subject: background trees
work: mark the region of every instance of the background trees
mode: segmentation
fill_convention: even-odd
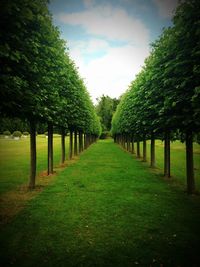
[[[102,95],[101,97],[97,99],[98,102],[96,106],[96,112],[100,118],[102,129],[104,131],[110,131],[111,127],[111,125],[112,117],[114,113],[119,102],[119,100],[115,98],[112,98],[108,96]]]
[[[129,90],[122,98],[112,122],[112,131],[117,141],[123,144],[127,139],[127,135],[133,135],[135,139],[139,141],[151,138],[151,166],[155,166],[155,153],[154,142],[155,138],[160,138],[165,140],[165,167],[164,172],[166,176],[170,177],[170,139],[177,137],[186,142],[187,182],[187,190],[189,194],[195,192],[195,188],[192,144],[194,135],[198,134],[200,130],[199,109],[196,102],[200,103],[199,84],[199,71],[200,67],[199,60],[199,39],[199,29],[200,5],[199,1],[193,0],[182,3],[178,6],[174,19],[172,27],[164,30],[162,35],[152,46],[151,54],[146,60],[144,68],[141,72],[131,84]],[[124,133],[126,136],[124,140]]]

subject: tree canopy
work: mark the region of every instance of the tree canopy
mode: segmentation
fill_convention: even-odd
[[[40,121],[51,122],[56,125],[64,127],[68,129],[78,129],[84,131],[94,131],[94,124],[98,124],[94,108],[86,88],[78,72],[74,63],[70,58],[65,43],[60,37],[59,30],[53,25],[51,15],[48,10],[46,0],[38,0],[34,1],[22,0],[11,0],[13,1],[2,0],[0,4],[1,22],[1,28],[0,37],[2,42],[0,48],[1,72],[1,107],[0,111],[2,116],[14,117],[13,116],[38,122]],[[98,135],[100,131],[100,124],[94,132]]]
[[[96,106],[96,111],[98,115],[100,118],[101,123],[103,131],[108,131],[111,129],[111,125],[112,117],[114,113],[119,102],[119,100],[115,98],[112,98],[108,96],[102,95],[101,97],[97,99],[98,102]]]

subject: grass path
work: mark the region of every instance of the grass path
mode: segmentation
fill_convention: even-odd
[[[91,147],[81,155],[79,161],[60,172],[52,183],[33,199],[29,201],[25,208],[14,218],[12,222],[2,228],[0,233],[1,243],[1,258],[2,266],[18,266],[22,267],[37,266],[96,267],[158,266],[163,267],[180,266],[191,267],[200,266],[199,244],[200,240],[200,196],[187,196],[182,190],[163,180],[160,176],[153,174],[140,162],[108,140],[99,142]]]

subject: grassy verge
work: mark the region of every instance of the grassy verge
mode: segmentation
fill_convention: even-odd
[[[5,139],[1,138],[0,141],[0,194],[16,189],[19,185],[23,184],[28,183],[29,175],[29,166],[30,150],[29,145],[30,143],[29,138],[23,138],[17,141],[10,139]],[[43,135],[37,135],[37,175],[46,170],[47,168],[47,138]],[[54,166],[56,166],[60,163],[61,155],[61,143],[60,136],[54,134]],[[69,144],[68,138],[66,138],[66,149],[68,152],[68,142]],[[36,182],[37,185],[37,179]]]
[[[185,148],[185,144],[178,141],[174,142],[171,142],[171,174],[172,178],[175,183],[181,185],[184,189],[186,186],[186,159]],[[164,142],[160,141],[161,140],[156,140],[156,165],[157,169],[156,172],[161,175],[164,173]],[[196,186],[199,191],[200,191],[200,145],[196,143],[194,143],[194,166],[195,176]],[[146,164],[148,167],[150,160],[150,141],[148,141],[147,144],[147,157],[148,163]],[[143,147],[141,141],[141,153]]]
[[[153,174],[138,161],[133,159],[130,155],[109,140],[99,142],[91,147],[81,155],[79,161],[65,169],[56,176],[52,184],[47,187],[36,197],[27,203],[27,207],[17,215],[12,222],[1,229],[0,235],[3,246],[1,253],[1,261],[4,266],[69,266],[92,266],[120,267],[137,266],[192,266],[200,266],[199,244],[200,230],[200,201],[199,196],[188,196],[180,189],[172,186],[158,176]]]

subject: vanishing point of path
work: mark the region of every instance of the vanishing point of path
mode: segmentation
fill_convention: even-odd
[[[69,166],[58,174],[55,181],[33,199],[29,201],[25,209],[16,216],[11,223],[4,226],[1,231],[1,260],[2,266],[18,266],[22,267],[37,266],[96,267],[160,266],[166,267],[177,266],[185,266],[189,267],[200,266],[199,244],[200,238],[200,227],[199,196],[188,196],[180,189],[167,182],[158,175],[152,173],[148,167],[123,150],[111,140],[105,140],[93,145],[81,155],[79,160],[74,164]]]

